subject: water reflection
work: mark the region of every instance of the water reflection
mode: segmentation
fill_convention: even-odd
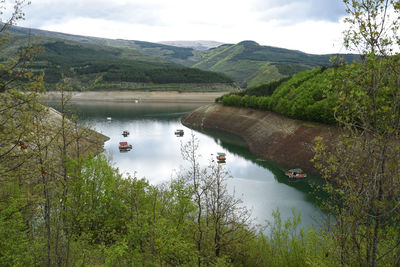
[[[82,121],[111,138],[105,144],[106,153],[111,156],[116,166],[123,173],[136,174],[137,177],[146,177],[151,183],[156,184],[169,180],[185,167],[181,157],[180,150],[181,144],[190,140],[191,130],[180,123],[180,116],[203,104],[137,103],[75,102],[71,108],[77,110]],[[226,153],[226,167],[233,176],[229,181],[229,188],[242,198],[246,206],[253,209],[254,222],[263,225],[266,219],[271,219],[272,210],[279,208],[284,219],[290,217],[292,206],[302,213],[303,225],[314,224],[324,215],[316,206],[316,195],[311,193],[312,189],[308,182],[290,183],[284,173],[285,168],[259,159],[249,152],[244,141],[237,137],[232,135],[215,131],[196,130],[194,132],[200,143],[199,152],[202,156],[201,161],[202,166],[207,166],[209,160],[215,158],[217,151]],[[132,150],[121,154],[118,147],[120,141],[126,141],[134,146]],[[184,129],[184,137],[177,137],[174,133],[176,129]],[[128,130],[131,134],[126,137],[121,136],[124,130]],[[107,122],[106,117],[112,117],[112,122]]]
[[[260,159],[250,153],[244,141],[238,137],[220,131],[212,130],[196,129],[196,131],[211,137],[224,149],[227,154],[227,167],[232,174],[233,178],[230,183],[230,187],[240,194],[247,206],[253,208],[253,214],[257,217],[256,222],[263,225],[265,218],[270,219],[272,211],[279,207],[283,219],[292,216],[292,208],[295,207],[302,215],[303,225],[320,225],[325,216],[317,207],[317,200],[326,197],[321,191],[314,192],[315,185],[321,184],[321,179],[312,175],[306,180],[294,183],[289,181],[284,174],[286,168]]]

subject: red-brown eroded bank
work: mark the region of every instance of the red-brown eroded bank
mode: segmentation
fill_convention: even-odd
[[[318,174],[311,161],[313,157],[312,147],[315,145],[315,137],[321,136],[328,142],[333,143],[338,135],[338,130],[336,127],[315,123],[291,119],[272,112],[236,107],[229,107],[218,104],[203,106],[182,118],[182,123],[188,127],[198,127],[222,130],[242,137],[248,145],[251,152],[259,157],[279,164],[290,168],[299,167],[306,171],[314,174]]]

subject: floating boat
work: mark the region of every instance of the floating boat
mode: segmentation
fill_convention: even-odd
[[[218,161],[216,162],[221,163],[225,163],[226,161],[226,154],[221,152],[218,152],[216,157]]]
[[[111,117],[107,117],[107,121],[112,121],[112,118]]]
[[[184,130],[182,129],[178,129],[175,131],[175,135],[179,137],[182,137],[184,134]]]
[[[294,168],[296,169],[289,169],[289,170],[285,172],[285,176],[286,174],[289,178],[294,179],[303,179],[307,177],[307,174],[303,172],[303,170],[299,168]]]
[[[126,137],[130,134],[129,131],[125,130],[124,130],[122,134],[125,138]]]
[[[130,151],[132,149],[132,145],[128,144],[128,142],[120,142],[119,145],[119,150],[122,151]]]

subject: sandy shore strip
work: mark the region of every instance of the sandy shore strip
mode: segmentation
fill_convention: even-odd
[[[178,92],[172,91],[164,92],[156,91],[152,92],[148,91],[89,91],[87,92],[72,92],[71,101],[110,101],[121,102],[119,101],[128,102],[169,102],[173,103],[190,102],[194,103],[199,102],[209,103],[214,102],[214,99],[227,93],[228,92]],[[59,92],[49,91],[43,97],[49,100],[56,100],[60,99],[61,93]]]

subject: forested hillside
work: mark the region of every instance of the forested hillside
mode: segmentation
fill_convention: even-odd
[[[92,90],[105,89],[109,90],[122,89],[135,89],[139,88],[154,89],[163,85],[170,84],[176,84],[176,86],[169,86],[171,89],[190,90],[189,86],[179,86],[179,84],[214,84],[218,83],[230,85],[233,81],[227,76],[208,71],[185,67],[168,61],[141,53],[134,49],[126,48],[119,48],[90,44],[86,44],[56,39],[40,38],[37,45],[41,50],[30,67],[34,73],[38,73],[45,72],[44,81],[47,85],[48,89],[54,89],[56,83],[60,82],[63,76],[67,80],[69,85],[75,90]],[[16,52],[19,48],[27,44],[28,40],[26,36],[14,35],[10,44],[3,52],[3,60],[6,60],[6,56]]]
[[[337,55],[316,55],[308,54],[298,51],[266,46],[262,46],[252,41],[244,41],[235,45],[223,45],[216,48],[201,52],[202,60],[193,66],[198,68],[210,70],[227,74],[240,84],[243,87],[253,87],[268,82],[292,75],[298,72],[322,66],[331,66],[330,58]],[[348,54],[350,55],[341,55],[347,63],[360,58],[356,55]]]
[[[8,27],[8,31],[14,33],[24,35],[30,35],[46,39],[69,41],[88,44],[94,44],[100,46],[104,46],[118,48],[129,48],[137,51],[144,55],[148,55],[187,66],[190,66],[199,60],[197,53],[193,48],[181,47],[159,43],[154,43],[143,41],[134,40],[114,39],[101,38],[95,37],[75,35],[36,29],[30,29],[16,26]]]
[[[332,84],[335,68],[330,68],[322,67],[298,73],[289,78],[284,78],[280,80],[247,89],[237,93],[231,93],[216,100],[220,101],[225,105],[241,106],[266,110],[270,110],[289,117],[299,119],[320,122],[330,124],[335,122],[333,114],[333,109],[336,104]],[[337,68],[336,71],[342,71]]]
[[[111,47],[123,49],[129,48],[130,52],[135,51],[143,56],[147,55],[150,60],[156,58],[165,62],[172,62],[186,66],[224,74],[230,77],[239,84],[243,88],[256,86],[268,82],[292,75],[298,72],[322,66],[331,66],[330,58],[337,55],[314,55],[292,50],[260,45],[252,41],[244,41],[237,44],[227,44],[219,46],[215,48],[199,51],[192,48],[175,46],[149,42],[117,39],[118,40],[73,35],[60,33],[19,27],[11,27],[10,31],[16,33],[27,35],[38,36],[44,39],[50,38],[54,40],[63,41],[67,40],[77,42],[83,44],[94,44],[105,47]],[[341,55],[349,64],[354,60],[359,60],[359,56],[353,54]]]

